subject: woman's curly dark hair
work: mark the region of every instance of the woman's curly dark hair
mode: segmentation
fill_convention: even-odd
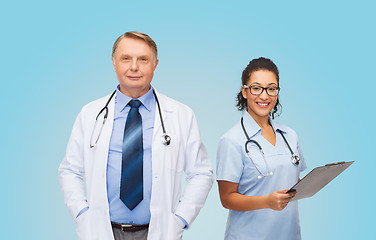
[[[252,73],[259,70],[266,70],[270,71],[274,73],[276,77],[278,85],[279,85],[279,72],[277,67],[270,59],[262,57],[259,58],[251,60],[247,66],[244,70],[242,74],[242,86],[247,84],[248,81]],[[239,111],[243,111],[243,110],[247,109],[247,100],[243,97],[241,89],[240,91],[237,95],[237,100],[236,107],[237,105]],[[280,113],[276,113],[283,108],[279,101],[279,97],[278,96],[275,107],[273,109],[270,113],[270,114],[273,120],[274,119],[275,115],[279,117]]]

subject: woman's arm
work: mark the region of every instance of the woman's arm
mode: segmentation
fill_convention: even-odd
[[[268,208],[279,211],[283,210],[287,205],[290,200],[295,196],[295,192],[291,193],[287,193],[288,189],[276,191],[268,195],[262,196],[249,196],[243,195],[238,193],[238,183],[231,182],[219,180],[218,185],[221,202],[224,208],[239,211],[250,211],[258,209],[263,209]]]

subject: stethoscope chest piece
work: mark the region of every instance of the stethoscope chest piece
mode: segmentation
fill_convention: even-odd
[[[161,138],[161,142],[162,140],[163,145],[167,146],[170,145],[171,139],[169,135],[165,134],[163,134]]]
[[[294,165],[299,165],[300,161],[300,157],[299,156],[294,154],[294,155],[291,156],[291,160]]]

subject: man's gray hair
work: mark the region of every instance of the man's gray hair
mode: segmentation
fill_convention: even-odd
[[[151,37],[144,33],[133,31],[129,31],[131,32],[127,32],[118,37],[113,46],[112,51],[112,57],[114,57],[114,55],[119,44],[121,40],[125,38],[138,39],[144,41],[147,45],[151,47],[154,53],[155,59],[156,61],[157,59],[157,46],[155,42],[153,41]]]

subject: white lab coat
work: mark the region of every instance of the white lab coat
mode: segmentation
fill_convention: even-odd
[[[186,106],[161,94],[157,93],[166,130],[171,139],[171,144],[166,146],[161,143],[162,130],[158,112],[156,112],[152,144],[152,190],[150,207],[151,217],[149,228],[148,239],[153,240],[172,240],[181,239],[183,234],[182,221],[175,216],[176,214],[184,218],[190,226],[202,208],[213,183],[213,170],[205,148],[201,141],[199,130],[193,111]],[[89,146],[92,132],[96,116],[106,103],[109,97],[107,96],[90,103],[83,107],[74,124],[67,148],[66,155],[59,168],[60,183],[65,202],[73,218],[76,222],[79,239],[84,240],[114,240],[110,221],[106,182],[106,174],[109,145],[112,131],[114,111],[114,100],[112,99],[108,107],[109,115],[97,144],[92,150]],[[186,186],[182,194],[182,181],[183,171],[186,175]],[[78,212],[89,205],[89,210],[82,214],[76,219]]]

